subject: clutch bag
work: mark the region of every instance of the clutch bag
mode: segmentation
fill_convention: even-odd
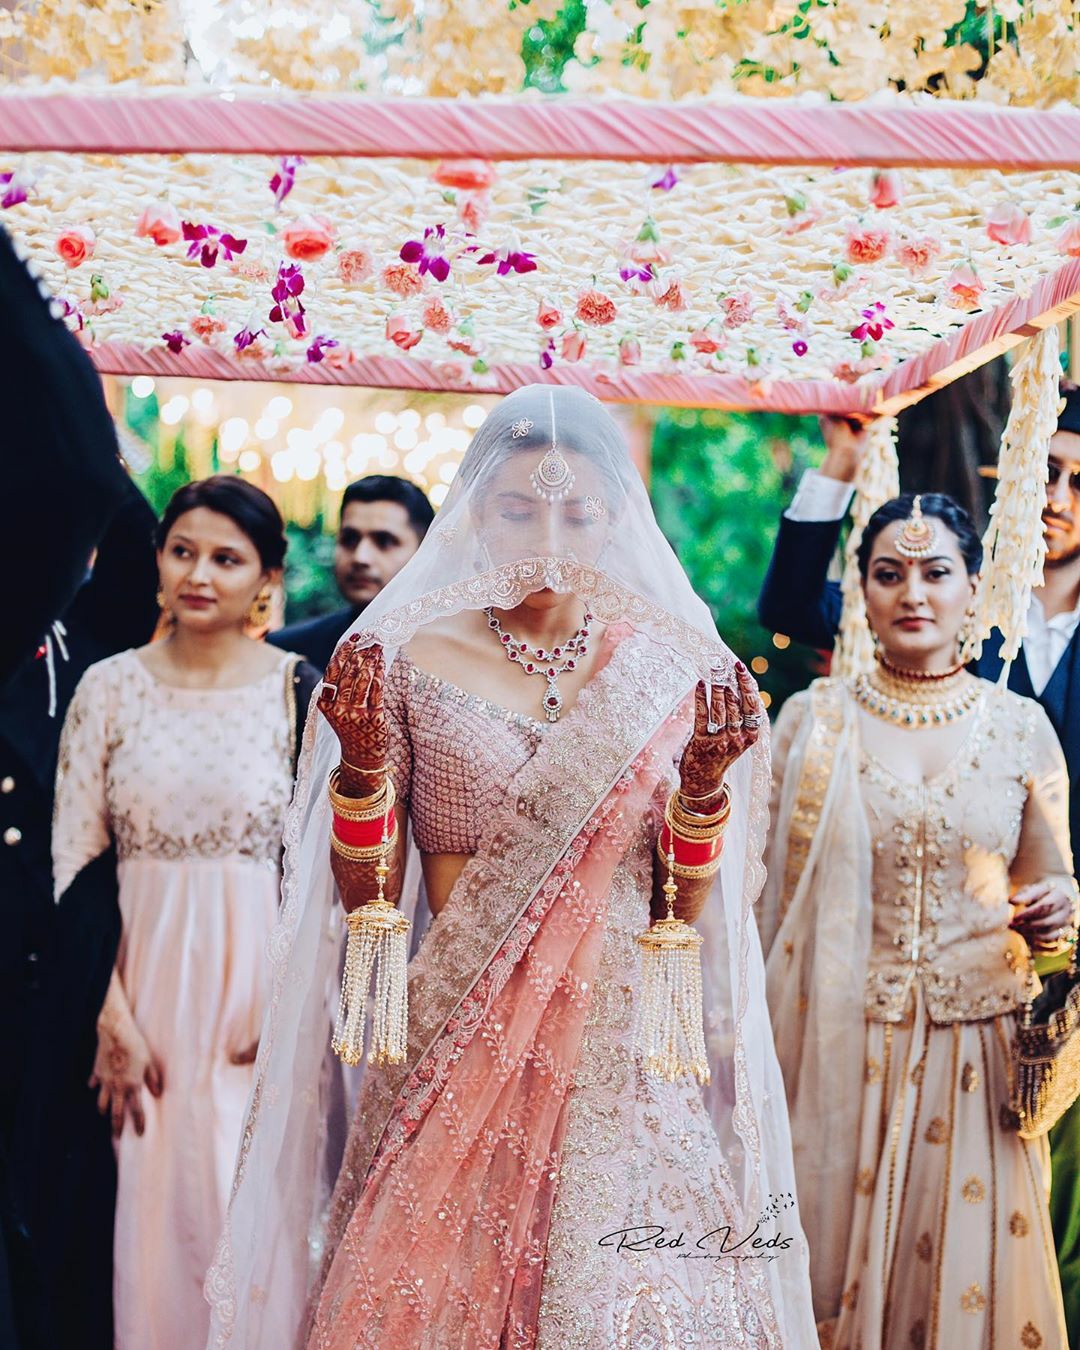
[[[1013,1047],[1014,1071],[1014,1093],[1010,1107],[1014,1125],[1022,1139],[1036,1139],[1047,1133],[1080,1096],[1080,984],[1074,947],[1068,968],[1045,978],[1041,992],[1022,1004]]]

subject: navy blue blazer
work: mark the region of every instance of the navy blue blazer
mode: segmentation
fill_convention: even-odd
[[[301,622],[281,629],[269,635],[267,640],[271,645],[300,654],[320,672],[324,672],[339,639],[353,623],[358,612],[353,608],[345,608],[332,614]]]
[[[831,649],[839,627],[842,605],[840,584],[826,578],[840,535],[842,522],[801,522],[782,517],[774,550],[758,602],[759,619],[764,627],[819,649]],[[1070,829],[1074,852],[1074,870],[1080,876],[1080,632],[1078,628],[1041,695],[1035,695],[1023,650],[1010,669],[1008,688],[1041,703],[1062,744],[1070,780]],[[995,629],[974,666],[975,673],[989,680],[997,680],[1004,665],[999,652],[1004,638]]]

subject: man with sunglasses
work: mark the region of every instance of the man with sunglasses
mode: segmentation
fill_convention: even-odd
[[[1047,550],[1042,585],[1033,592],[1021,651],[1009,673],[1008,688],[1038,701],[1046,711],[1062,743],[1070,778],[1070,820],[1075,872],[1080,877],[1080,388],[1063,390],[1066,402],[1049,446],[1047,498],[1042,517]],[[827,418],[821,422],[827,450],[821,469],[805,473],[792,504],[784,514],[758,605],[759,618],[765,627],[819,649],[831,649],[839,627],[842,605],[839,581],[828,578],[865,440],[865,430],[844,420]],[[1080,1102],[1076,1103],[1050,1134],[1053,1173],[1051,1211],[1071,1344],[1080,1348]],[[1001,634],[995,631],[985,643],[975,669],[980,676],[995,681],[1002,671]]]

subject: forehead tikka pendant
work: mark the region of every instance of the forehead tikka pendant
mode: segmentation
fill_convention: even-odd
[[[935,526],[923,516],[921,505],[921,495],[915,495],[911,514],[896,536],[895,545],[898,551],[906,558],[918,560],[930,555],[935,546],[937,535]]]
[[[540,461],[530,476],[530,481],[537,495],[551,503],[564,499],[569,493],[574,485],[575,477],[569,465],[557,446],[553,444]]]

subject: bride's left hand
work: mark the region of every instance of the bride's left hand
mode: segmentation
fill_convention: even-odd
[[[737,691],[719,683],[712,684],[712,716],[710,720],[705,682],[699,682],[696,690],[694,731],[683,753],[680,769],[680,792],[693,800],[689,809],[705,814],[716,807],[710,799],[718,797],[727,771],[736,760],[758,740],[768,717],[754,681],[743,662],[736,662]]]

